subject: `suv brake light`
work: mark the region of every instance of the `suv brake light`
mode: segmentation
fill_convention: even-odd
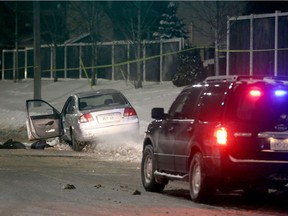
[[[216,139],[216,143],[219,145],[222,145],[223,146],[227,144],[227,130],[223,127],[216,127],[215,134]]]
[[[123,113],[124,117],[136,116],[137,114],[134,108],[130,107],[126,107],[124,110],[124,115]]]
[[[84,115],[80,116],[79,121],[79,123],[85,123],[89,122],[94,121],[93,117],[92,117],[91,113],[85,113]]]
[[[250,96],[255,97],[260,97],[262,94],[263,93],[259,90],[255,89],[251,90],[250,91]]]

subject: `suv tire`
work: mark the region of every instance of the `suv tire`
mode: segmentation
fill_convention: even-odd
[[[141,173],[142,183],[146,191],[155,192],[162,192],[165,187],[166,184],[163,184],[156,182],[154,174],[155,170],[155,161],[153,153],[153,149],[151,145],[147,145],[144,149],[143,154],[141,165]]]
[[[190,196],[193,201],[198,202],[207,202],[211,201],[216,191],[212,184],[210,179],[206,176],[203,162],[203,158],[202,153],[198,152],[193,155],[193,156],[190,167],[189,174],[189,180]]]

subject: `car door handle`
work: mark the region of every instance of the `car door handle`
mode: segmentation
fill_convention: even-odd
[[[187,133],[190,133],[193,129],[193,127],[188,127],[190,128],[187,128],[186,132],[187,130]]]
[[[168,132],[170,132],[174,131],[174,127],[170,127],[168,130]]]
[[[45,126],[49,126],[53,125],[54,121],[50,121],[46,123]]]

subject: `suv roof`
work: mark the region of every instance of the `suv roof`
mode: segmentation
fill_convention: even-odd
[[[215,76],[207,77],[204,82],[213,82],[217,81],[224,82],[222,81],[232,82],[243,81],[248,82],[263,81],[271,83],[283,83],[288,84],[288,77],[283,77],[285,76],[280,77],[270,76],[271,77],[265,76],[248,76],[230,75],[226,75],[228,76],[222,75],[224,76]]]

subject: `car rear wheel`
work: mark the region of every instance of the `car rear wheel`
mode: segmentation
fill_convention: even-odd
[[[71,141],[72,149],[75,151],[81,151],[82,149],[80,144],[79,141],[78,142],[72,130],[71,131],[70,133],[71,137]]]
[[[203,161],[203,157],[201,153],[199,152],[195,154],[194,155],[190,165],[189,176],[189,180],[190,196],[193,201],[198,202],[207,202],[211,201],[214,195],[216,190],[213,186],[212,181],[206,176]]]
[[[154,174],[155,170],[155,161],[153,153],[153,150],[151,145],[145,146],[143,154],[141,165],[141,173],[142,183],[146,191],[155,192],[162,192],[165,187],[166,184],[156,182]]]

